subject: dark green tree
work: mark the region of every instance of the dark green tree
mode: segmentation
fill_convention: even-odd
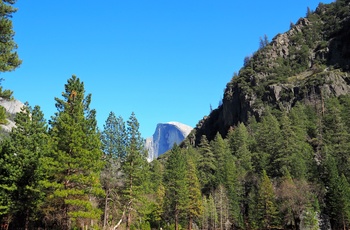
[[[350,177],[350,167],[349,169],[350,161],[350,157],[348,153],[350,152],[350,135],[347,131],[346,124],[343,120],[341,114],[342,109],[338,99],[337,98],[333,98],[326,101],[326,107],[327,111],[323,117],[324,131],[325,132],[324,137],[325,147],[328,153],[332,155],[336,161],[338,168],[339,174],[344,174],[348,177]]]
[[[262,117],[262,121],[258,125],[257,131],[255,135],[256,143],[257,141],[255,152],[252,159],[253,163],[253,167],[256,173],[260,171],[265,170],[269,172],[273,172],[277,169],[271,164],[276,158],[281,146],[278,144],[281,143],[280,127],[277,118],[268,111],[267,114]]]
[[[199,180],[197,176],[197,171],[196,167],[192,158],[192,156],[188,155],[186,155],[187,163],[187,173],[186,180],[187,178],[188,199],[187,210],[188,226],[188,230],[192,229],[193,220],[201,216],[203,210],[202,203],[201,190]]]
[[[99,177],[103,166],[100,136],[97,128],[97,124],[95,116],[95,110],[89,108],[91,100],[91,94],[85,95],[84,83],[80,81],[80,79],[73,75],[65,85],[65,90],[62,94],[63,99],[55,98],[57,111],[50,122],[51,127],[50,132],[53,150],[50,156],[48,156],[46,169],[49,176],[46,185],[50,192],[47,197],[46,218],[49,223],[58,225],[61,229],[82,228],[89,226],[96,225],[102,213],[97,206],[98,198],[104,194],[101,186]]]
[[[203,193],[208,195],[210,192],[214,190],[215,182],[215,176],[216,170],[215,157],[212,151],[209,143],[206,137],[206,136],[203,135],[200,142],[198,151],[199,151],[200,156],[198,162],[199,179],[202,187],[202,191]]]
[[[180,218],[184,216],[188,207],[188,200],[189,196],[187,186],[187,165],[185,156],[177,145],[175,145],[171,151],[168,159],[165,166],[164,179],[165,194],[164,201],[164,210],[165,220],[175,223],[175,230],[179,229]]]
[[[15,220],[17,227],[26,229],[33,228],[33,224],[39,215],[39,208],[43,201],[44,195],[42,190],[41,183],[44,178],[41,166],[41,159],[47,152],[48,140],[47,125],[39,106],[35,106],[33,110],[29,105],[25,105],[15,118],[16,126],[10,134],[13,150],[16,156],[16,164],[21,166],[16,183],[17,191],[14,193],[16,216]]]
[[[349,227],[350,215],[349,217],[350,197],[349,193],[350,189],[349,184],[346,177],[344,175],[340,176],[339,175],[335,159],[329,154],[325,163],[327,176],[326,179],[326,185],[328,188],[326,195],[326,199],[325,199],[327,207],[327,211],[330,217],[331,224],[333,229],[346,229]]]
[[[213,141],[210,142],[212,152],[215,158],[215,168],[217,169],[215,172],[215,186],[220,185],[218,184],[223,184],[225,180],[225,155],[228,154],[229,149],[228,148],[227,142],[223,139],[219,132],[217,133]]]

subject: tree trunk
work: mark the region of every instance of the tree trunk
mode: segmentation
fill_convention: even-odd
[[[179,226],[178,228],[178,213],[179,215],[177,208],[177,204],[175,207],[175,230],[178,230]]]
[[[192,230],[192,223],[193,219],[191,214],[189,217],[189,219],[188,230]]]
[[[25,225],[25,230],[28,230],[29,228],[29,211],[28,208],[26,212]]]
[[[109,188],[106,192],[105,202],[104,215],[103,229],[105,230],[106,228],[108,216],[108,204],[109,192]]]

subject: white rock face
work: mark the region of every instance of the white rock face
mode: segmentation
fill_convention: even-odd
[[[165,123],[159,123],[156,128],[155,132],[152,137],[147,138],[145,142],[145,147],[148,152],[148,160],[149,162],[155,159],[160,155],[171,149],[175,143],[180,144],[187,136],[193,128],[187,125],[177,122],[169,122]]]
[[[0,97],[0,105],[4,107],[5,108],[7,113],[12,117],[14,117],[16,113],[20,112],[22,107],[25,105],[23,103],[19,101],[14,99],[12,100],[8,100]],[[8,124],[4,125],[0,125],[3,131],[8,132],[10,132],[13,127],[15,127],[15,124],[13,120],[9,119],[6,120],[8,120]]]

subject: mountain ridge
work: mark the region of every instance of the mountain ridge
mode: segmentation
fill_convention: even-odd
[[[343,95],[350,93],[350,78],[349,74],[350,66],[350,1],[338,1],[327,5],[320,3],[315,12],[311,12],[305,17],[299,19],[295,25],[291,23],[291,28],[286,32],[275,36],[271,42],[262,43],[260,49],[251,56],[245,58],[244,65],[239,72],[232,77],[231,81],[227,83],[223,97],[223,104],[199,121],[191,136],[195,138],[194,144],[197,146],[203,134],[212,141],[218,131],[224,138],[231,128],[241,122],[246,123],[251,115],[259,120],[266,106],[283,110],[290,110],[297,102],[308,103],[322,103],[324,98]]]

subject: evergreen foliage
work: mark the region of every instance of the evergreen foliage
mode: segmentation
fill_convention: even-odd
[[[165,214],[168,220],[175,224],[175,230],[179,229],[180,218],[184,217],[185,213],[188,208],[189,194],[187,187],[187,181],[186,177],[187,171],[187,167],[185,155],[181,151],[181,150],[176,144],[173,148],[165,166],[164,182],[165,190],[164,206]]]
[[[14,41],[14,36],[15,32],[13,30],[13,25],[11,20],[12,14],[18,10],[13,6],[17,0],[5,0],[0,2],[0,29],[1,27],[0,34],[1,39],[0,46],[0,72],[4,72],[11,71],[18,67],[22,63],[18,56],[17,52],[15,50],[17,49],[17,45]]]
[[[127,122],[126,141],[126,154],[125,159],[122,163],[122,167],[124,180],[124,188],[122,193],[123,197],[124,206],[126,207],[126,229],[129,230],[131,226],[132,222],[132,215],[136,207],[140,206],[143,200],[142,192],[146,193],[145,188],[147,179],[148,167],[146,157],[146,153],[143,145],[144,142],[139,131],[139,123],[134,113],[132,113]]]
[[[99,179],[102,168],[103,167],[101,145],[95,117],[95,111],[88,108],[91,101],[91,93],[85,97],[84,83],[79,80],[76,76],[72,76],[65,85],[65,90],[62,94],[63,99],[55,98],[57,111],[50,122],[50,134],[52,141],[52,151],[49,156],[50,161],[46,162],[48,180],[46,185],[49,190],[46,201],[47,205],[45,215],[52,225],[58,225],[62,229],[68,229],[94,225],[93,221],[97,221],[100,217],[101,211],[97,206],[97,199],[104,194]]]
[[[349,0],[338,0],[328,5],[320,4],[315,13],[307,8],[307,17],[291,27],[296,28],[290,37],[289,52],[269,63],[273,44],[269,43],[266,36],[260,40],[260,49],[252,56],[245,59],[244,67],[228,85],[224,101],[233,97],[233,86],[239,86],[248,96],[257,96],[254,106],[261,107],[257,115],[252,113],[245,123],[239,121],[230,127],[226,127],[227,137],[210,130],[210,137],[200,134],[201,140],[197,147],[192,146],[193,140],[186,140],[182,148],[176,145],[161,159],[148,163],[138,120],[133,112],[126,122],[111,111],[101,133],[97,129],[96,111],[90,108],[91,94],[85,95],[84,83],[74,75],[68,80],[61,98],[55,98],[57,111],[47,125],[39,106],[32,108],[27,104],[15,118],[16,126],[7,138],[3,139],[0,146],[0,229],[7,229],[177,229],[201,229],[205,230],[242,229],[319,229],[328,216],[331,229],[350,229],[350,223],[350,95],[344,95],[338,98],[325,98],[321,91],[318,98],[305,97],[305,103],[292,102],[291,108],[282,103],[272,105],[263,103],[271,84],[299,81],[305,71],[310,71],[311,77],[299,87],[322,91],[321,86],[326,80],[322,71],[329,60],[320,57],[310,58],[311,53],[319,54],[331,46],[334,40],[339,39],[348,45],[346,26],[350,13]],[[12,5],[16,2],[8,0],[0,3],[2,48],[0,54],[0,72],[10,71],[19,66],[10,18],[15,11]],[[12,92],[0,89],[0,97],[12,99]],[[0,107],[0,123],[6,123],[6,111]],[[283,100],[291,100],[291,93],[287,90],[280,93]],[[349,68],[343,63],[336,63],[332,68]],[[218,110],[213,110],[213,117],[219,117]],[[308,94],[309,90],[299,94]]]

